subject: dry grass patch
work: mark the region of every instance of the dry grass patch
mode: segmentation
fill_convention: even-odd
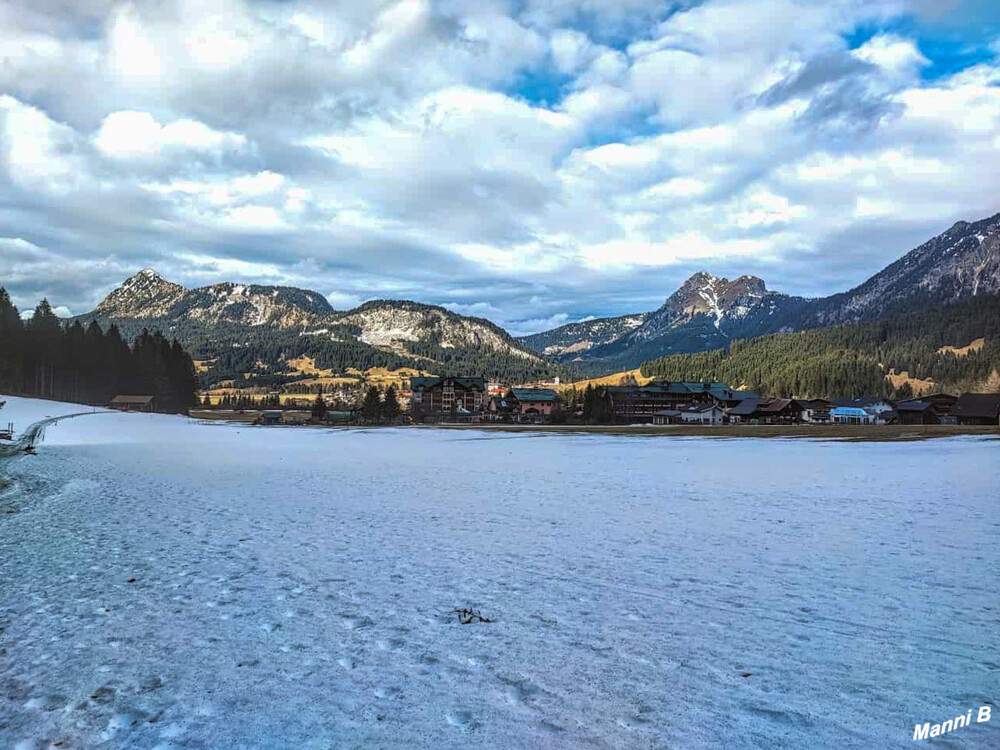
[[[935,386],[935,382],[931,379],[919,379],[910,377],[907,370],[896,374],[895,369],[890,369],[885,378],[892,384],[894,388],[898,388],[905,384],[909,384],[913,391],[914,395],[919,395],[923,393],[931,391]]]
[[[985,346],[985,339],[981,337],[974,340],[964,347],[943,346],[938,351],[939,355],[948,353],[953,354],[958,357],[963,357],[967,355],[971,352],[977,352]]]
[[[306,356],[302,356],[297,358],[287,360],[286,364],[289,374],[296,374],[315,375],[323,377],[329,377],[334,375],[333,371],[329,369],[321,369],[316,367],[314,358]]]
[[[634,379],[641,387],[653,381],[653,377],[647,377],[642,374],[640,369],[635,369],[602,377],[561,384],[555,387],[563,391],[575,388],[578,390],[584,390],[590,385],[594,387],[622,385]]]

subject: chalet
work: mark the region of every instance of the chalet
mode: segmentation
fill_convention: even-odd
[[[108,408],[126,412],[153,412],[155,405],[155,397],[146,395],[116,395],[108,405]]]
[[[513,421],[516,417],[518,403],[513,397],[508,399],[503,395],[494,395],[489,400],[488,409],[490,419],[496,421]]]
[[[695,404],[680,410],[679,413],[681,422],[685,424],[718,425],[722,425],[725,415],[725,410],[713,402],[712,404]]]
[[[916,422],[917,424],[924,423],[936,423],[949,421],[953,407],[959,397],[945,393],[935,393],[923,395],[919,397],[900,401],[896,407],[898,413],[903,406],[903,411],[914,411],[908,407],[904,407],[905,404],[915,403],[928,404],[937,418],[938,422]],[[902,418],[901,414],[901,423],[907,423]]]
[[[736,406],[743,401],[751,398],[756,399],[760,398],[759,394],[752,391],[744,390],[734,390],[720,384],[713,384],[709,390],[709,394],[712,400],[725,411]]]
[[[513,388],[509,395],[515,403],[515,412],[519,419],[533,421],[549,418],[554,414],[561,412],[563,405],[562,399],[555,390],[547,388]]]
[[[829,401],[825,399],[793,399],[793,406],[798,412],[798,421],[809,424],[829,424],[831,420],[830,412],[831,406]]]
[[[431,416],[444,416],[462,411],[472,414],[482,414],[487,407],[486,396],[486,384],[484,378],[468,377],[410,377],[411,395],[411,409],[415,414]]]
[[[769,424],[793,424],[800,421],[800,410],[792,399],[772,398],[744,399],[736,406],[729,410],[728,415],[731,422],[736,423]]]
[[[957,399],[952,408],[951,415],[957,419],[958,424],[967,425],[988,425],[995,426],[1000,424],[1000,394],[970,393],[964,393]]]
[[[906,425],[927,425],[940,423],[940,417],[934,404],[928,401],[918,400],[908,400],[898,403],[895,410],[896,416],[896,423]]]

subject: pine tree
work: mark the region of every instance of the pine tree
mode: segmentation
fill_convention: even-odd
[[[396,385],[392,384],[386,390],[382,407],[382,412],[387,420],[392,421],[396,419],[400,414],[401,410],[395,386]]]
[[[367,390],[362,407],[362,414],[368,420],[373,421],[377,421],[382,413],[382,401],[377,387],[372,385]]]
[[[313,419],[318,421],[323,419],[326,413],[326,404],[321,393],[317,395],[312,405],[311,412]]]

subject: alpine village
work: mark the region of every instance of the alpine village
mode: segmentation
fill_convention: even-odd
[[[961,222],[912,251],[854,289],[825,298],[801,298],[770,291],[761,279],[746,275],[733,280],[695,273],[655,311],[574,323],[517,339],[492,322],[413,301],[373,300],[349,311],[335,311],[321,294],[296,288],[225,283],[190,290],[145,269],[123,283],[89,313],[64,320],[43,300],[31,315],[22,315],[0,288],[0,391],[137,412],[157,411],[260,425],[503,424],[699,426],[723,428],[730,425],[993,426],[1000,424],[1000,219],[999,215],[974,223]],[[8,424],[0,437],[10,439],[16,428]]]

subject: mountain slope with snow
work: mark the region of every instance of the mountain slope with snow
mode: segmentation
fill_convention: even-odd
[[[1000,214],[974,223],[959,222],[946,232],[917,248],[852,290],[825,298],[809,299],[770,292],[760,278],[745,275],[731,281],[701,271],[692,276],[655,311],[626,317],[591,320],[584,324],[576,323],[520,339],[525,345],[584,372],[596,374],[634,368],[643,362],[663,355],[698,352],[727,346],[730,341],[786,331],[793,331],[890,317],[935,305],[954,303],[978,296],[1000,294]],[[615,329],[616,335],[596,342],[591,330]],[[618,322],[625,319],[641,321],[625,330]]]
[[[558,373],[561,369],[512,338],[506,331],[488,320],[463,316],[440,307],[408,301],[377,300],[345,312],[335,311],[320,293],[299,288],[223,283],[190,290],[168,281],[149,269],[144,269],[110,293],[92,312],[75,319],[85,324],[92,320],[117,325],[128,338],[146,327],[178,338],[199,360],[222,360],[218,377],[228,379],[264,366],[270,373],[283,372],[287,360],[302,356],[314,357],[326,367],[415,366],[427,371],[455,374],[471,371],[492,377],[535,378]]]

